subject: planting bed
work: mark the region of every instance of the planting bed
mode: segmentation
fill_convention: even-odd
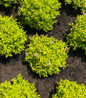
[[[71,81],[75,81],[80,84],[82,83],[86,85],[86,58],[85,51],[81,49],[78,49],[74,51],[73,50],[71,47],[68,55],[68,59],[66,61],[69,66],[68,65],[65,69],[61,69],[60,73],[57,76],[57,74],[50,76],[46,78],[40,78],[36,73],[32,72],[31,68],[29,67],[28,66],[28,62],[27,64],[24,58],[25,58],[25,51],[22,51],[22,53],[17,55],[15,55],[12,57],[5,58],[4,56],[0,56],[0,83],[7,81],[5,80],[9,81],[14,78],[15,78],[20,72],[23,77],[23,78],[27,80],[31,83],[35,82],[35,86],[37,89],[38,94],[40,94],[41,98],[51,98],[51,95],[55,93],[56,92],[55,89],[57,82],[58,81],[60,81],[60,79],[67,79]],[[69,32],[71,26],[68,24],[74,22],[76,19],[78,13],[80,15],[81,13],[79,9],[77,10],[73,9],[70,5],[65,6],[63,0],[60,0],[61,4],[62,2],[62,8],[58,11],[60,11],[60,15],[57,18],[58,21],[54,26],[53,30],[50,31],[46,33],[42,31],[38,31],[34,29],[32,29],[28,26],[26,25],[24,28],[25,31],[27,31],[27,35],[29,38],[29,35],[34,35],[38,32],[39,36],[41,34],[44,34],[50,37],[51,36],[59,40],[64,40],[62,41],[66,42],[66,37]],[[9,16],[13,15],[14,18],[20,19],[17,13],[18,8],[16,11],[14,9],[6,8],[2,6],[0,6],[0,13],[3,17],[5,15]],[[26,49],[27,48],[27,44],[31,41],[28,39],[25,45]]]

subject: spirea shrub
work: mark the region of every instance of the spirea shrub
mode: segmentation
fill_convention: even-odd
[[[62,6],[61,5],[58,0],[25,0],[20,4],[22,5],[19,9],[18,13],[21,17],[22,15],[22,19],[24,22],[24,24],[28,24],[30,27],[35,28],[38,30],[42,30],[41,29],[47,32],[49,30],[53,29],[53,24],[57,22],[56,17],[58,17],[56,16],[60,14],[59,13],[58,9]]]
[[[29,46],[28,44],[29,48],[26,49],[26,54],[25,58],[26,60],[29,64],[32,69],[32,71],[34,71],[39,74],[40,78],[41,76],[46,77],[48,77],[48,75],[56,74],[56,73],[58,74],[60,70],[59,67],[65,68],[67,66],[65,61],[67,57],[68,48],[66,44],[67,43],[65,43],[61,41],[59,41],[52,37],[49,38],[49,37],[43,35],[39,36],[36,33],[36,37],[34,36],[30,37],[30,41],[31,39]]]
[[[78,8],[80,7],[83,13],[84,11],[85,13],[86,7],[86,0],[65,0],[65,4],[67,5],[68,4],[72,4],[73,8],[77,9]]]
[[[76,23],[73,23],[71,24],[72,28],[71,27],[70,32],[67,37],[67,41],[72,48],[73,46],[74,51],[76,48],[81,48],[85,50],[85,55],[86,53],[86,15],[82,15],[78,16],[75,22]]]
[[[56,90],[56,94],[51,97],[53,98],[85,98],[86,96],[86,88],[84,84],[77,84],[76,82],[67,80],[67,79],[63,80],[60,80],[60,82],[57,82],[58,87],[57,85]]]
[[[5,55],[5,57],[12,56],[13,52],[15,54],[20,53],[23,49],[24,51],[24,44],[27,39],[26,35],[26,31],[25,33],[22,28],[19,26],[18,25],[16,21],[17,20],[14,20],[12,16],[10,17],[6,16],[2,17],[0,14],[0,53],[1,55]]]
[[[19,4],[24,0],[0,0],[0,4],[5,6],[6,7],[12,7],[13,5],[14,3],[14,5]]]
[[[17,78],[12,79],[10,83],[10,81],[5,81],[5,82],[0,84],[0,98],[40,98],[40,95],[37,94],[36,89],[33,82],[33,84],[32,84],[28,82],[28,81],[23,79],[20,73],[17,77]]]

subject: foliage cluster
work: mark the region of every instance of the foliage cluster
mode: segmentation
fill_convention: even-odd
[[[77,48],[81,48],[85,50],[85,55],[86,53],[86,15],[79,15],[76,20],[74,25],[74,23],[70,24],[72,25],[72,29],[71,27],[70,32],[67,37],[67,41],[70,45],[71,46],[72,46],[74,50]]]
[[[32,84],[22,78],[21,74],[20,73],[17,77],[17,78],[12,79],[11,83],[10,81],[7,82],[6,80],[5,83],[1,83],[0,86],[0,98],[40,98],[40,95],[37,94],[36,89],[33,82],[33,84]]]
[[[33,28],[33,27],[39,30],[43,29],[43,30],[47,32],[49,30],[53,29],[53,24],[57,22],[56,18],[58,14],[59,16],[59,11],[57,11],[61,6],[61,5],[58,0],[25,0],[20,4],[22,5],[19,9],[18,14],[23,17],[21,17],[22,19],[22,21],[25,21],[23,22],[29,25]]]
[[[56,88],[57,92],[56,90],[56,94],[51,97],[54,98],[85,98],[86,96],[86,88],[84,84],[77,84],[76,82],[67,80],[67,79],[63,80],[60,80],[60,82],[57,82],[57,86],[58,85]]]
[[[86,9],[86,0],[65,0],[65,4],[67,5],[68,4],[72,4],[73,8],[77,9],[78,8],[80,7],[83,13]]]
[[[0,4],[5,6],[6,7],[12,7],[13,3],[15,6],[16,4],[20,4],[23,0],[0,0]]]
[[[29,37],[31,41],[30,40],[29,48],[26,49],[26,56],[25,58],[26,60],[30,65],[33,71],[37,71],[35,72],[38,73],[40,77],[43,76],[43,77],[47,77],[49,75],[55,74],[57,73],[58,74],[60,70],[59,67],[63,67],[64,68],[66,67],[66,63],[65,61],[67,57],[67,54],[68,50],[67,46],[64,42],[56,40],[56,39],[52,37],[50,38],[46,36],[43,35],[39,36],[36,34],[36,36]]]
[[[23,30],[20,26],[19,27],[16,21],[17,20],[14,20],[12,16],[10,17],[6,16],[2,17],[0,14],[0,53],[1,55],[5,55],[6,57],[11,56],[12,56],[12,53],[16,54],[19,53],[23,50],[24,50],[24,44],[27,39],[26,34],[25,30],[24,32]]]

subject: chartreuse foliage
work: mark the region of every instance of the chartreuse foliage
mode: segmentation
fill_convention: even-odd
[[[0,0],[0,4],[4,5],[6,7],[12,7],[13,3],[15,6],[16,4],[20,4],[23,0]]]
[[[39,30],[44,29],[42,30],[47,31],[53,29],[53,24],[57,22],[56,18],[57,16],[58,14],[59,16],[59,11],[57,11],[61,6],[61,5],[58,0],[25,0],[20,4],[22,5],[19,9],[18,13],[21,17],[22,15],[22,20],[23,20],[25,25],[25,23],[29,25],[31,25],[29,26],[33,28],[33,27]]]
[[[75,24],[73,23],[71,24],[72,26],[71,30],[70,28],[70,33],[67,37],[67,41],[72,48],[73,46],[74,51],[77,47],[80,48],[81,48],[85,50],[85,55],[86,53],[86,15],[82,15],[78,16],[75,22]]]
[[[60,80],[60,82],[57,82],[58,87],[56,87],[56,91],[57,90],[55,95],[52,96],[52,98],[86,98],[86,88],[84,84],[77,84],[76,82],[67,80],[67,79],[63,80]]]
[[[21,74],[20,73],[17,77],[17,78],[12,79],[11,83],[10,81],[7,82],[6,80],[5,83],[1,83],[0,86],[0,98],[40,98],[40,95],[37,94],[36,89],[33,82],[33,84],[32,84],[22,78]]]
[[[76,8],[80,7],[83,13],[86,9],[86,0],[65,0],[65,4],[72,4],[73,8],[78,9]]]
[[[67,54],[68,50],[67,46],[64,42],[56,40],[55,38],[51,37],[50,38],[46,36],[42,35],[40,36],[36,35],[36,37],[34,36],[30,37],[30,41],[31,39],[29,46],[28,44],[29,48],[26,49],[26,58],[25,56],[26,61],[31,65],[29,66],[33,69],[32,70],[39,74],[40,78],[41,76],[46,77],[48,77],[48,75],[56,74],[56,73],[58,74],[60,70],[59,67],[61,67],[65,68],[67,66],[65,61],[67,57]]]
[[[19,27],[17,23],[13,18],[12,16],[10,17],[6,16],[2,17],[0,14],[0,53],[1,55],[5,55],[6,57],[11,56],[12,56],[12,53],[16,54],[22,52],[20,51],[24,50],[24,44],[27,39],[26,35],[26,31],[25,33],[22,28]]]

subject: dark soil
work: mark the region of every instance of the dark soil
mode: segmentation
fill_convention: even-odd
[[[23,78],[27,80],[31,83],[35,83],[35,86],[37,89],[38,94],[40,94],[41,98],[51,98],[51,95],[55,93],[56,91],[55,89],[57,81],[60,81],[60,79],[67,79],[71,81],[75,81],[80,84],[82,83],[86,85],[86,56],[84,50],[80,49],[73,51],[71,47],[69,54],[68,55],[68,59],[66,61],[69,66],[64,69],[64,70],[62,69],[60,73],[55,75],[50,76],[46,78],[39,78],[39,76],[35,73],[33,73],[31,69],[28,65],[29,64],[24,61],[25,51],[22,51],[21,54],[15,55],[12,57],[8,57],[7,59],[4,57],[0,56],[0,83],[7,81],[5,80],[9,81],[13,78],[14,78],[20,73],[22,74]],[[66,37],[71,27],[70,25],[69,27],[69,23],[71,23],[75,21],[78,13],[80,15],[81,13],[79,9],[77,11],[71,7],[71,5],[64,6],[64,2],[62,1],[61,0],[62,4],[62,8],[60,10],[60,16],[57,16],[58,22],[54,25],[54,29],[46,33],[42,31],[38,31],[34,29],[32,29],[28,26],[26,26],[23,28],[27,31],[27,35],[34,35],[37,31],[40,34],[44,34],[50,37],[51,36],[55,37],[56,39],[65,41],[66,43]],[[11,16],[12,14],[14,18],[19,18],[18,14],[17,13],[17,9],[16,11],[12,9],[3,7],[4,6],[0,6],[0,13],[2,16],[6,15]],[[28,46],[26,45],[30,42],[29,40],[29,38],[25,45],[26,48]]]

